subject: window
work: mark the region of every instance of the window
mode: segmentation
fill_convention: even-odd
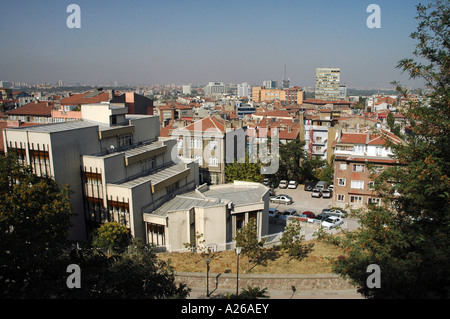
[[[219,177],[217,173],[212,173],[210,174],[211,184],[218,184],[219,180]]]
[[[147,159],[149,160],[142,161],[142,172],[144,172],[153,169],[155,166],[155,159],[153,158],[151,159]]]
[[[382,154],[382,147],[381,146],[377,146],[376,149],[376,156],[381,156]]]
[[[346,179],[342,178],[338,178],[338,186],[345,186],[346,184]]]
[[[119,148],[128,146],[132,145],[132,138],[133,140],[132,134],[124,134],[126,135],[122,135],[117,138],[117,145]]]
[[[365,149],[364,145],[355,145],[354,148],[354,152],[360,154],[364,153],[364,149]]]
[[[346,170],[347,168],[347,164],[345,163],[340,163],[339,168],[341,170]]]
[[[369,181],[368,184],[369,191],[370,190],[374,189],[374,186],[375,182],[374,181]]]
[[[354,180],[352,180],[351,183],[351,188],[354,189],[364,189],[364,181]]]
[[[345,195],[339,194],[337,196],[337,201],[343,202],[345,199]]]
[[[350,202],[353,203],[358,204],[362,204],[363,198],[362,196],[352,196],[354,195],[350,196]]]
[[[190,143],[190,147],[194,149],[202,149],[202,139],[200,138],[191,138]]]
[[[209,165],[212,166],[218,166],[218,159],[219,158],[215,157],[211,156],[213,157],[209,157]]]
[[[363,172],[365,171],[364,166],[363,164],[354,164],[353,167],[352,171],[355,172]]]
[[[369,196],[368,200],[368,204],[378,205],[379,206],[381,202],[380,198],[370,198]]]

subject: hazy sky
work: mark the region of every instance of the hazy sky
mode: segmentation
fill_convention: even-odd
[[[0,22],[0,80],[27,82],[31,84],[38,82],[93,83],[148,83],[206,84],[211,81],[230,83],[247,83],[261,85],[264,80],[282,80],[285,66],[292,85],[308,87],[314,85],[316,67],[341,67],[341,82],[350,87],[392,87],[389,82],[397,80],[415,87],[420,83],[413,83],[395,66],[400,59],[411,57],[416,42],[408,36],[417,29],[415,0],[288,0],[267,1],[240,0],[178,1],[164,0],[120,1],[42,0],[38,1],[2,0],[2,18]],[[67,6],[73,2],[81,7],[81,29],[71,29],[66,26]],[[381,29],[367,28],[367,6],[373,2],[381,7]]]

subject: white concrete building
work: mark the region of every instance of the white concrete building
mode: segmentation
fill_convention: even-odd
[[[198,182],[198,165],[193,161],[176,164],[171,157],[171,148],[175,145],[175,141],[158,141],[160,126],[158,117],[145,115],[129,115],[124,104],[102,103],[81,105],[82,120],[71,122],[5,129],[3,133],[5,148],[7,152],[15,150],[19,153],[19,160],[31,166],[36,175],[54,178],[60,185],[69,184],[72,191],[71,203],[76,216],[73,221],[70,238],[77,240],[86,240],[94,228],[105,222],[117,221],[125,225],[134,237],[146,239],[143,211],[150,207],[156,207],[177,193],[194,189]]]
[[[236,181],[232,184],[216,185],[209,186],[205,184],[192,191],[178,195],[155,210],[150,207],[144,214],[144,220],[146,224],[147,241],[168,251],[181,251],[186,250],[185,243],[196,244],[215,251],[233,249],[233,242],[237,231],[243,227],[252,218],[256,218],[257,234],[259,238],[268,234],[269,224],[268,220],[269,198],[268,188],[259,183]],[[202,235],[200,239],[195,238],[197,234]],[[199,242],[204,240],[204,243]]]

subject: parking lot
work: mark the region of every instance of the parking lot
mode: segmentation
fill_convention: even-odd
[[[286,204],[270,203],[268,207],[277,209],[281,212],[283,212],[287,209],[295,209],[297,212],[302,213],[306,211],[310,211],[317,215],[321,213],[323,209],[332,207],[332,198],[317,198],[311,196],[311,191],[304,191],[304,185],[299,184],[296,189],[285,189],[275,188],[275,194],[279,195],[283,194],[288,195],[293,198],[293,204],[288,205]],[[344,227],[348,229],[355,229],[359,224],[355,221],[348,217],[344,219]],[[268,232],[272,234],[284,231],[284,226],[270,223]],[[317,229],[314,227],[309,227],[308,223],[304,223],[301,230],[305,231],[305,235],[312,234]]]

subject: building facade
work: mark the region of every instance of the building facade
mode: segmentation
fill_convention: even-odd
[[[192,161],[177,163],[171,158],[171,149],[176,146],[174,141],[158,141],[160,127],[158,117],[145,115],[130,115],[122,104],[107,103],[81,105],[82,120],[69,122],[7,129],[3,131],[4,142],[6,151],[17,151],[20,161],[30,166],[37,175],[54,179],[60,185],[68,184],[73,192],[71,199],[71,205],[76,216],[73,220],[70,238],[76,240],[87,240],[94,229],[103,223],[116,221],[126,226],[134,237],[146,239],[143,211],[149,207],[157,207],[177,193],[194,189],[198,184],[198,165]]]
[[[316,68],[315,99],[327,100],[332,101],[340,99],[341,95],[340,86],[340,68]]]
[[[333,206],[359,208],[363,207],[368,204],[373,204],[380,205],[382,200],[373,189],[374,185],[374,176],[389,167],[397,164],[392,152],[386,144],[387,140],[397,143],[402,143],[401,140],[390,132],[381,129],[376,132],[367,131],[362,133],[352,133],[348,132],[342,133],[335,146],[334,173],[334,187]]]

